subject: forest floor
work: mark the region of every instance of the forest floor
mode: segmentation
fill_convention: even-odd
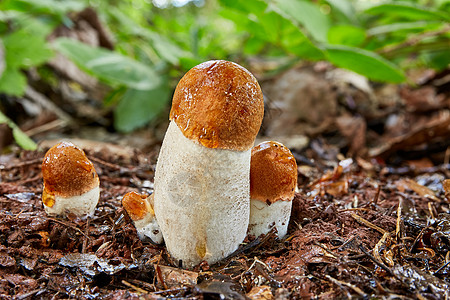
[[[135,151],[118,154],[100,146],[95,150],[85,149],[99,174],[101,185],[101,198],[94,216],[86,221],[72,216],[64,219],[48,217],[42,207],[42,176],[40,167],[45,151],[16,151],[0,156],[0,299],[55,299],[59,298],[152,299],[167,297],[201,299],[261,299],[316,298],[325,299],[348,298],[380,298],[447,299],[449,295],[450,229],[449,199],[444,195],[448,188],[449,169],[448,165],[391,167],[377,160],[343,159],[332,168],[326,167],[311,149],[300,152],[293,151],[299,163],[299,192],[295,197],[287,238],[278,240],[273,233],[257,238],[250,236],[232,256],[215,265],[201,264],[188,272],[173,265],[165,247],[141,242],[132,223],[121,206],[121,197],[128,191],[151,194],[157,151],[144,153]]]

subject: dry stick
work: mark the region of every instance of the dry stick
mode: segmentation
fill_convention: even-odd
[[[438,213],[436,212],[435,214],[435,207],[434,207],[432,202],[428,202],[428,209],[430,213],[432,219],[434,220],[436,217],[434,216]]]
[[[420,238],[422,238],[423,235],[425,230],[429,228],[427,225],[426,227],[425,227],[421,230],[412,244],[409,250],[409,251],[411,254],[414,249]]]
[[[354,219],[360,223],[361,223],[373,229],[378,231],[379,232],[384,235],[384,234],[388,233],[388,232],[380,227],[379,227],[368,221],[356,214],[352,213],[351,215]]]
[[[115,170],[119,170],[118,171],[123,169],[124,168],[116,164],[110,163],[96,157],[90,155],[88,158],[92,161],[93,161],[100,164],[108,167]]]
[[[381,262],[383,262],[382,258],[381,257],[379,252],[380,246],[386,242],[386,240],[390,235],[390,233],[385,233],[383,236],[375,246],[373,250],[373,254],[375,258]]]
[[[26,131],[25,130],[25,134],[29,136],[33,136],[38,134],[56,129],[60,127],[64,127],[66,124],[66,122],[62,120],[57,119],[57,120],[52,121]]]
[[[1,171],[5,171],[26,166],[36,164],[41,164],[42,162],[42,158],[37,158],[35,159],[34,159],[7,166],[3,165],[0,165],[0,169]]]
[[[170,293],[175,292],[188,290],[190,288],[186,287],[181,287],[179,288],[167,289],[165,290],[153,292],[152,294],[157,294]]]
[[[124,280],[122,280],[121,283],[135,290],[136,292],[144,294],[148,294],[149,292],[128,282]]]
[[[378,185],[378,187],[376,193],[374,197],[370,203],[371,203],[375,208],[378,202],[379,197],[381,190],[381,185]]]
[[[155,265],[155,269],[157,276],[157,278],[162,285],[164,290],[167,290],[168,288],[168,286],[166,284],[162,275],[161,269],[159,265]]]
[[[67,123],[71,123],[73,121],[72,120],[71,116],[64,111],[62,110],[50,100],[47,98],[42,94],[33,89],[31,86],[27,86],[26,90],[25,91],[25,96],[30,99],[37,103],[46,109],[52,112],[59,118],[63,121]]]
[[[85,237],[83,241],[82,249],[82,253],[86,253],[87,244],[89,237],[88,239],[89,234],[90,218],[91,217],[88,217],[86,223],[86,230],[85,228],[86,233]]]
[[[397,210],[397,216],[396,227],[395,236],[396,234],[397,243],[400,243],[402,231],[401,233],[401,216],[403,204],[403,199],[401,196],[399,199],[399,202]]]
[[[366,295],[361,289],[356,286],[353,285],[349,283],[340,281],[334,278],[329,275],[325,275],[325,279],[326,278],[335,284],[342,287],[342,286],[346,286],[346,287],[350,288],[358,294],[363,297],[367,296]]]
[[[156,290],[154,285],[146,282],[144,281],[139,280],[135,279],[128,279],[129,281],[130,282],[136,285],[140,285],[148,289],[152,289],[150,290],[154,291]]]
[[[84,236],[87,238],[89,237],[83,232],[83,231],[78,228],[67,223],[53,218],[48,218],[49,220],[63,225],[71,228],[79,232]]]
[[[439,272],[450,264],[450,261],[449,261],[446,263],[433,273],[433,275],[437,275]]]
[[[27,298],[36,294],[40,294],[48,289],[44,288],[40,288],[31,291],[24,294],[18,295],[15,297],[13,298],[16,300],[22,300]]]
[[[364,254],[368,257],[376,264],[384,270],[391,275],[395,276],[391,270],[383,263],[379,261],[365,249],[362,245],[363,244],[359,244],[358,247]]]

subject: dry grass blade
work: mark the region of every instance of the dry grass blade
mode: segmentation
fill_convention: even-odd
[[[337,285],[342,287],[343,286],[350,288],[360,296],[365,298],[366,294],[359,288],[358,287],[346,282],[340,281],[334,278],[329,275],[325,275],[325,278]]]
[[[389,233],[388,232],[380,227],[368,221],[356,214],[352,213],[351,216],[357,221],[362,224],[367,226],[368,227],[378,231],[379,232],[384,235],[385,234]]]

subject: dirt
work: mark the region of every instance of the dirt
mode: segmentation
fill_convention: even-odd
[[[164,297],[202,299],[281,299],[316,298],[325,299],[348,298],[386,298],[441,299],[449,296],[450,227],[449,200],[445,195],[449,170],[447,166],[403,169],[389,167],[376,160],[348,159],[334,162],[334,167],[324,167],[324,161],[317,160],[317,152],[310,148],[299,151],[293,150],[300,168],[299,177],[299,191],[296,195],[287,237],[282,240],[276,239],[273,232],[258,238],[249,236],[234,255],[215,265],[202,264],[189,271],[178,268],[168,254],[165,247],[141,242],[129,218],[121,207],[120,199],[128,191],[151,194],[157,147],[151,152],[143,153],[135,151],[130,155],[119,155],[106,150],[86,150],[99,175],[101,184],[101,198],[94,216],[86,221],[73,216],[65,218],[50,218],[45,213],[41,202],[42,186],[41,163],[45,151],[18,151],[0,156],[0,299],[57,299],[61,298],[154,299]]]

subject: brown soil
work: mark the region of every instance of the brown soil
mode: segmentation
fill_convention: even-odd
[[[48,217],[43,210],[41,199],[42,189],[41,164],[45,151],[28,152],[20,151],[0,157],[0,298],[11,299],[90,298],[127,299],[170,297],[180,298],[255,299],[319,298],[324,299],[351,298],[385,298],[442,299],[449,296],[450,226],[449,202],[442,183],[448,176],[448,166],[394,169],[375,161],[347,160],[343,167],[325,168],[319,159],[311,160],[311,151],[293,152],[300,167],[299,180],[300,192],[296,194],[289,231],[285,240],[277,240],[273,232],[264,237],[249,237],[236,253],[219,264],[208,266],[205,262],[189,272],[176,267],[164,247],[140,241],[130,220],[120,205],[120,199],[128,191],[151,194],[156,150],[149,154],[135,153],[129,156],[118,155],[105,151],[85,151],[93,162],[101,181],[101,198],[94,217],[88,220],[72,217],[61,219]]]

